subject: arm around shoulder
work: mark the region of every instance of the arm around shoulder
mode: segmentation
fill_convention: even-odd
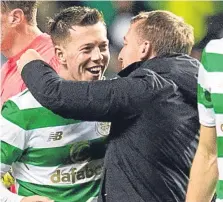
[[[81,81],[69,81],[62,79],[51,69],[49,65],[40,60],[36,60],[26,65],[22,72],[22,77],[24,81],[34,97],[36,98],[41,105],[49,109],[55,113],[65,118],[70,118],[88,121],[106,121],[111,122],[111,121],[121,117],[126,118],[136,115],[142,106],[142,102],[148,103],[148,97],[153,95],[154,83],[150,83],[141,77],[124,77],[112,80],[94,81],[89,82]]]

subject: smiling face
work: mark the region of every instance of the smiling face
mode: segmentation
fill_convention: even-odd
[[[72,26],[72,29],[70,29],[70,34],[69,38],[65,44],[56,47],[56,53],[59,59],[60,64],[62,65],[61,69],[59,73],[63,78],[70,80],[86,81],[87,80],[96,80],[101,79],[107,67],[110,58],[106,28],[102,22],[95,23],[97,24],[86,26]]]

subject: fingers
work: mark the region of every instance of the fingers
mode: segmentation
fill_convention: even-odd
[[[34,60],[43,60],[43,59],[37,51],[33,49],[29,49],[21,55],[20,59],[16,62],[17,66],[17,70],[21,73],[25,65]]]

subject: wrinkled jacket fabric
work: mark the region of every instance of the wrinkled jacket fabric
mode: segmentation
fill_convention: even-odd
[[[34,96],[41,104],[58,114],[66,118],[70,118],[94,121],[109,121],[112,123],[108,146],[105,158],[104,171],[104,175],[102,179],[101,190],[99,201],[114,202],[184,202],[189,176],[189,172],[196,149],[198,141],[198,132],[199,126],[196,99],[197,74],[199,65],[198,61],[188,56],[178,54],[160,57],[157,57],[147,61],[134,63],[119,73],[120,78],[104,81],[80,82],[66,81],[58,77],[54,71],[48,67],[46,63],[38,60],[27,64],[28,68],[24,68],[22,74],[23,79]]]

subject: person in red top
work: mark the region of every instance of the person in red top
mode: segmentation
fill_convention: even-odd
[[[1,53],[9,60],[1,67],[1,106],[8,99],[24,90],[26,87],[20,75],[17,71],[16,64],[22,54],[28,49],[35,49],[43,57],[45,61],[53,66],[57,70],[58,65],[54,50],[53,44],[49,35],[42,33],[40,29],[37,26],[36,18],[37,8],[37,1],[1,1]]]
[[[56,71],[58,70],[58,63],[56,58],[53,44],[49,35],[41,32],[41,31],[37,26],[36,18],[37,10],[37,2],[32,0],[33,1],[1,1],[1,7],[0,16],[1,24],[1,53],[8,59],[6,63],[1,67],[1,108],[3,103],[11,97],[23,91],[26,87],[20,75],[17,71],[17,62],[22,54],[28,49],[35,49],[43,57],[45,61],[53,66]],[[3,178],[3,183],[8,186],[12,185],[13,179],[8,172]],[[14,186],[11,186],[11,191],[15,193],[15,189]]]

